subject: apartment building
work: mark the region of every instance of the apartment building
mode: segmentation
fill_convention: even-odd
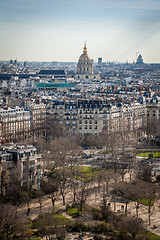
[[[34,188],[38,189],[40,186],[40,181],[42,177],[43,173],[43,163],[41,154],[37,154],[37,149],[32,145],[16,145],[10,144],[10,145],[1,147],[0,154],[0,176],[1,180],[5,183],[5,186],[9,186],[11,182],[14,175],[15,173],[17,178],[21,181],[22,186],[25,186],[30,188]],[[4,189],[1,189],[1,193],[2,191]]]
[[[30,134],[31,124],[30,112],[28,110],[24,110],[24,109],[17,106],[18,107],[13,108],[9,107],[0,108],[0,139],[2,142],[7,140],[9,141],[17,139],[23,139],[28,138]]]
[[[26,109],[30,112],[31,122],[31,136],[34,138],[45,137],[46,135],[46,105],[44,103],[40,103],[39,101],[36,103],[35,103],[30,100],[26,100],[25,102],[24,100],[24,105],[25,109]]]
[[[146,100],[147,113],[147,117],[148,121],[159,119],[160,119],[160,97],[154,96],[152,97],[148,97]]]
[[[5,189],[8,185],[10,181],[10,176],[13,172],[14,164],[12,159],[12,155],[2,148],[1,150],[0,148],[0,194],[3,195],[5,194]]]
[[[67,101],[59,100],[53,101],[48,110],[48,113],[54,114],[55,118],[59,120],[60,124],[66,125],[69,130],[74,133],[83,134],[98,134],[102,132],[105,126],[105,131],[110,132],[114,132],[127,131],[131,132],[139,129],[144,124],[144,120],[146,115],[146,108],[145,104],[135,103],[125,104],[119,103],[113,102],[115,103],[109,103],[104,100],[65,100]]]

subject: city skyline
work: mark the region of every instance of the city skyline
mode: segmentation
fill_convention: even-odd
[[[141,0],[129,1],[123,0],[119,1],[103,0],[98,1],[94,0],[48,0],[44,1],[40,0],[29,1],[19,0],[2,0],[0,3],[0,57],[1,60],[17,59],[21,61],[25,60],[30,61],[60,61],[77,62],[79,57],[83,50],[84,42],[87,41],[88,54],[97,62],[98,57],[102,57],[104,61],[111,61],[132,62],[136,60],[136,52],[141,53],[145,63],[160,63],[160,51],[159,47],[160,35],[160,2],[156,0]]]

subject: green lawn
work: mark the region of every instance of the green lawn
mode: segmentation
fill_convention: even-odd
[[[150,232],[147,232],[148,237],[149,235],[149,240],[160,240],[160,236],[157,235]]]
[[[78,208],[70,208],[67,210],[67,214],[74,218],[79,216],[79,213]]]
[[[149,206],[149,199],[139,199],[139,202],[144,205],[147,206]],[[155,205],[154,204],[154,200],[151,200],[151,206]]]
[[[160,152],[145,152],[137,154],[137,156],[145,157],[149,157],[149,154],[153,154],[153,158],[158,158],[159,157],[160,159]]]
[[[66,219],[68,219],[66,217],[60,214],[54,214],[53,217],[53,219],[63,219],[61,220]]]
[[[39,225],[47,224],[46,223],[47,219],[45,215],[43,216],[44,215],[40,216],[41,217],[34,220],[33,221],[30,225],[30,228],[33,229],[37,229]],[[60,214],[56,214],[52,215],[52,218],[54,219],[53,221],[60,225],[65,224],[66,224],[66,223],[68,220],[66,217]]]
[[[75,166],[74,168],[78,170],[79,170],[79,172],[88,174],[93,176],[95,173],[95,171],[96,173],[98,169],[97,168],[82,166]]]
[[[145,206],[149,206],[149,199],[139,199],[139,203],[145,205]],[[151,202],[151,206],[155,205],[154,204],[154,200],[152,198]],[[129,199],[136,202],[138,202],[138,199]]]
[[[74,177],[77,179],[81,181],[88,182],[92,181],[93,177],[96,176],[97,170],[99,169],[95,168],[82,166],[75,166],[74,169],[77,173],[78,174]]]

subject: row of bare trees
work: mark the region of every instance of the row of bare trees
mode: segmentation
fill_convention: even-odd
[[[107,204],[109,197],[112,197],[114,206],[115,211],[117,198],[121,197],[125,199],[125,214],[128,213],[127,209],[129,200],[134,200],[135,202],[136,216],[139,217],[140,199],[144,198],[148,199],[148,205],[149,223],[150,225],[151,210],[153,201],[157,195],[158,190],[152,182],[151,173],[150,169],[145,166],[138,164],[136,160],[136,149],[133,149],[133,144],[135,147],[135,137],[130,138],[130,133],[126,131],[122,131],[118,133],[109,133],[104,131],[103,134],[96,136],[72,136],[57,123],[52,125],[50,132],[50,137],[47,141],[42,139],[37,141],[36,144],[42,154],[44,163],[44,174],[41,183],[40,189],[35,193],[40,207],[40,213],[43,209],[43,196],[47,195],[51,200],[54,209],[55,203],[60,196],[62,197],[63,205],[67,205],[70,202],[79,204],[80,211],[84,208],[86,201],[89,196],[96,201],[96,197],[101,195],[104,200]],[[28,205],[27,216],[30,214],[30,203],[32,199],[32,188],[28,189],[23,189],[18,180],[14,180],[12,185],[2,199],[0,207],[4,208],[9,202],[11,210],[13,205],[17,210],[22,202]],[[84,145],[90,148],[94,165],[98,165],[97,171],[93,173],[92,178],[88,181],[83,177],[79,168],[74,165],[81,165],[82,155]],[[102,161],[96,160],[95,155],[97,148],[102,157]],[[126,172],[128,172],[130,176],[130,182],[128,183],[124,182],[124,177]],[[131,158],[127,155],[128,149],[132,144],[132,156]],[[71,197],[69,200],[65,197],[71,192]],[[132,179],[133,174],[137,175],[137,179]],[[4,218],[3,213],[1,218]],[[4,236],[4,231],[2,235]]]

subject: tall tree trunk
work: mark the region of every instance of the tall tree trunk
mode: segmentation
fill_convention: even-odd
[[[106,192],[108,196],[109,188],[109,181],[106,181]]]
[[[56,199],[54,196],[51,197],[52,203],[53,208],[54,208]]]
[[[80,211],[82,211],[83,207],[83,199],[81,199],[80,204]]]
[[[42,213],[42,202],[41,201],[39,202],[40,206],[40,213]]]
[[[115,195],[114,198],[114,211],[116,211],[116,204]]]
[[[136,206],[136,215],[138,219],[139,211],[139,201],[138,199]]]
[[[73,199],[74,202],[76,202],[76,192],[74,192]]]
[[[63,206],[65,206],[65,195],[62,195],[63,201]]]
[[[98,193],[100,193],[100,180],[98,183]]]
[[[127,215],[128,209],[128,199],[125,204],[125,215]]]
[[[151,199],[149,199],[148,213],[149,219],[149,226],[151,223]]]
[[[130,173],[130,183],[132,180],[132,173]]]

